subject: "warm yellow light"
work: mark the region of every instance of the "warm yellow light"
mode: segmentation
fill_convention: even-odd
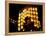
[[[28,12],[29,11],[32,9],[28,8]]]
[[[20,23],[23,24],[23,22]]]
[[[40,27],[38,23],[37,26],[38,29]]]
[[[31,12],[32,11],[27,12],[30,14]]]
[[[25,15],[29,17],[30,17],[30,14]]]
[[[21,27],[23,24],[24,23],[21,23]]]
[[[22,23],[24,20],[25,19],[21,19]]]
[[[36,18],[35,14],[33,17]]]
[[[28,16],[24,16],[24,20],[25,18],[26,17]]]
[[[21,14],[21,17],[24,13],[23,11]]]
[[[25,16],[28,14],[24,14],[24,19],[25,17]]]
[[[33,22],[33,19],[30,20]]]
[[[40,21],[37,20],[37,23],[40,24]]]
[[[36,23],[34,26],[37,27]]]
[[[36,10],[34,8],[31,10]]]
[[[39,21],[36,22],[39,23]]]
[[[23,21],[20,22],[25,23],[24,19]]]
[[[37,8],[32,8],[32,7],[28,8],[28,10],[27,9],[24,9],[22,13],[19,13],[19,17],[18,17],[18,31],[20,31],[20,25],[21,25],[21,29],[23,29],[24,32],[23,26],[25,22],[24,20],[27,15],[28,17],[35,18],[36,17],[36,19],[39,18],[34,15],[34,16],[32,14],[39,14],[36,12],[34,10],[36,10],[37,11]],[[32,23],[34,21],[35,24],[36,20],[31,19]],[[20,20],[21,17],[21,20]],[[21,24],[20,21],[21,21]],[[33,11],[32,10],[33,10]],[[33,11],[34,11],[34,12]],[[35,25],[36,26],[36,25]]]
[[[32,10],[32,7],[30,7],[30,10]]]
[[[23,18],[25,14],[22,14]]]
[[[34,22],[34,27],[35,25],[38,29],[40,26],[38,19],[37,22]]]
[[[20,25],[21,24],[18,24],[18,28]]]
[[[40,20],[38,24],[39,24],[39,27],[41,27],[40,22]]]
[[[30,11],[27,11],[26,14],[30,14]]]
[[[38,16],[35,17],[38,19]]]
[[[37,11],[37,8],[34,9]]]
[[[32,14],[34,12],[31,11],[30,13]]]
[[[28,7],[28,11],[32,10],[31,6],[29,9]]]
[[[40,20],[39,23],[40,25]]]
[[[20,16],[17,18],[20,19]]]
[[[24,9],[23,12],[26,12],[27,10],[28,9]]]
[[[24,32],[24,29],[23,30]]]
[[[37,27],[39,25],[35,22],[34,21],[34,26]]]
[[[38,15],[38,12],[36,12],[36,15]]]
[[[33,15],[29,15],[31,16],[32,19],[33,17]]]
[[[20,28],[18,28],[18,31],[20,31]]]
[[[17,23],[20,24],[20,22]]]
[[[21,18],[22,20],[25,19],[25,16],[22,16]]]
[[[23,12],[25,13],[21,15],[23,15],[27,14],[27,12]]]
[[[27,14],[24,15],[27,16]]]
[[[21,20],[18,20],[18,24],[20,21]]]
[[[36,12],[33,12],[33,14],[36,14]]]
[[[18,15],[21,16],[21,14]]]
[[[39,28],[39,26],[36,27]]]
[[[23,26],[21,26],[21,29],[23,29]]]
[[[36,20],[34,20],[34,23],[36,23]]]
[[[24,16],[21,16],[21,18],[24,18]]]

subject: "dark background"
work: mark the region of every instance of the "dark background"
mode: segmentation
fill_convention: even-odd
[[[42,12],[43,12],[42,8],[43,10],[42,5],[38,5],[26,4],[19,4],[9,3],[9,18],[11,18],[16,21],[18,21],[18,17],[20,12],[21,14],[21,9],[27,6],[33,7],[37,7],[38,9],[38,14],[39,20],[41,24],[41,31],[43,27],[42,28],[43,24],[42,26],[42,21],[43,17],[41,16],[43,15]],[[18,32],[17,25],[19,23],[15,22],[15,24],[14,24],[9,21],[9,32]]]

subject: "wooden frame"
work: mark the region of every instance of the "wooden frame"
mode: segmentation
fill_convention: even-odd
[[[22,34],[20,35],[25,34],[30,34],[41,33],[45,32],[45,4],[44,3],[36,2],[26,2],[20,1],[22,2],[18,1],[6,1],[5,4],[5,9],[6,7],[5,12],[5,26],[6,32],[6,36],[13,35],[19,35]],[[9,31],[9,25],[8,27],[9,23],[9,3],[13,3],[20,4],[37,4],[35,5],[39,4],[37,5],[43,5],[43,31],[33,32],[19,32],[11,33],[7,32]]]

